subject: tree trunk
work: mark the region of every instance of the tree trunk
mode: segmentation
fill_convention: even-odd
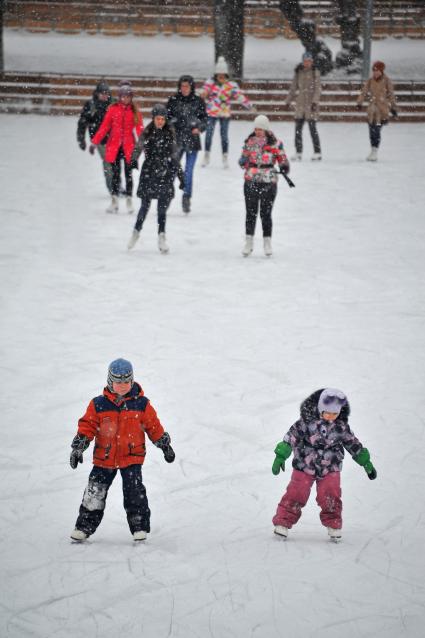
[[[0,73],[3,73],[4,69],[4,63],[3,42],[3,24],[4,4],[4,0],[0,0]]]
[[[215,39],[215,59],[222,55],[228,63],[230,75],[238,80],[242,79],[243,73],[244,31],[244,0],[214,0],[214,17]]]

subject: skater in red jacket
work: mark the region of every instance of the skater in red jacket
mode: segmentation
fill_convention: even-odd
[[[166,461],[171,464],[175,458],[170,437],[161,424],[154,409],[144,394],[140,385],[134,381],[132,363],[123,359],[118,359],[109,364],[107,384],[102,394],[91,401],[84,416],[78,421],[78,431],[71,444],[70,466],[74,469],[83,461],[83,453],[94,438],[93,459],[94,466],[90,474],[87,488],[84,493],[75,528],[70,537],[75,541],[84,541],[95,532],[103,517],[108,491],[119,469],[122,479],[124,502],[129,527],[135,541],[145,540],[150,529],[150,511],[141,470],[146,455],[145,432],[154,445],[162,450]]]
[[[112,164],[112,173],[111,203],[106,212],[118,213],[118,197],[120,185],[120,168],[121,160],[124,160],[124,166],[126,185],[126,199],[127,211],[130,213],[134,212],[132,200],[133,183],[131,170],[135,167],[132,161],[132,154],[136,142],[143,130],[143,123],[142,116],[133,100],[133,90],[131,84],[127,82],[122,82],[119,89],[118,102],[110,106],[98,130],[92,139],[92,143],[89,150],[93,154],[97,145],[108,135],[105,153],[105,161]]]

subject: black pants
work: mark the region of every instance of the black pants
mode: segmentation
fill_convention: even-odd
[[[165,232],[166,218],[167,211],[173,198],[172,194],[167,191],[157,198],[157,209],[158,229],[158,233]],[[135,225],[135,229],[140,232],[150,207],[153,198],[148,195],[146,195],[142,198],[141,205]]]
[[[94,466],[89,476],[88,485],[84,493],[75,527],[89,535],[95,532],[103,517],[108,491],[117,473],[118,469],[110,469]],[[121,469],[124,508],[126,512],[128,523],[131,533],[138,531],[150,532],[150,512],[145,487],[142,481],[141,464],[136,464]]]
[[[380,144],[381,138],[381,124],[375,124],[377,123],[370,124],[369,122],[369,135],[371,146],[374,147],[378,148]]]
[[[262,224],[263,234],[264,237],[271,237],[272,233],[272,210],[277,191],[277,186],[273,183],[258,183],[246,181],[244,185],[244,192],[246,208],[246,235],[254,235],[258,211],[259,209]]]
[[[118,196],[120,191],[120,184],[121,160],[125,161],[124,162],[124,170],[126,186],[126,196],[132,196],[133,188],[132,170],[125,160],[122,148],[120,148],[115,161],[111,165],[112,169],[112,173],[111,194],[117,196]]]
[[[302,153],[303,149],[302,131],[304,126],[305,118],[300,119],[295,119],[295,145],[297,153]],[[320,141],[316,126],[316,122],[313,120],[307,120],[309,127],[315,153],[321,153]]]

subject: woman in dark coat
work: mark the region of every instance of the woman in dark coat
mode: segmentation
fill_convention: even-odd
[[[157,199],[158,229],[158,245],[160,252],[167,253],[169,249],[166,243],[165,229],[166,223],[166,214],[175,193],[173,183],[177,175],[180,181],[180,188],[184,188],[183,172],[179,164],[175,134],[174,130],[167,121],[167,108],[161,104],[156,104],[152,110],[152,121],[146,128],[135,147],[133,154],[133,162],[144,151],[145,157],[141,170],[137,195],[141,200],[141,205],[133,232],[128,245],[128,249],[132,249],[139,238],[142,227],[150,207],[152,199]]]
[[[170,124],[174,127],[176,134],[179,158],[186,152],[186,159],[184,177],[185,184],[182,201],[182,208],[185,213],[189,213],[192,194],[193,173],[198,153],[201,149],[200,134],[206,127],[207,117],[205,103],[203,99],[195,94],[195,83],[193,77],[189,75],[184,75],[179,78],[177,93],[168,99],[167,110]]]

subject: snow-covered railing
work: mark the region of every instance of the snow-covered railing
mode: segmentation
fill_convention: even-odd
[[[79,115],[84,101],[90,98],[94,87],[99,80],[99,76],[28,73],[8,73],[0,75],[0,113],[36,113],[52,115]],[[323,81],[320,108],[322,121],[357,121],[365,119],[365,109],[359,113],[356,108],[356,99],[360,90],[361,82],[353,80],[339,81]],[[293,120],[293,113],[285,104],[291,80],[250,80],[242,83],[243,88],[258,111],[266,114],[273,120]],[[425,122],[425,81],[396,81],[394,85],[397,98],[400,122]],[[178,78],[131,77],[130,79],[135,89],[137,101],[145,117],[149,117],[153,104],[166,101],[175,91]],[[235,118],[243,120],[252,119],[252,115],[236,103],[233,108]],[[114,94],[122,77],[106,77]],[[197,79],[197,86],[201,85],[202,79]]]

